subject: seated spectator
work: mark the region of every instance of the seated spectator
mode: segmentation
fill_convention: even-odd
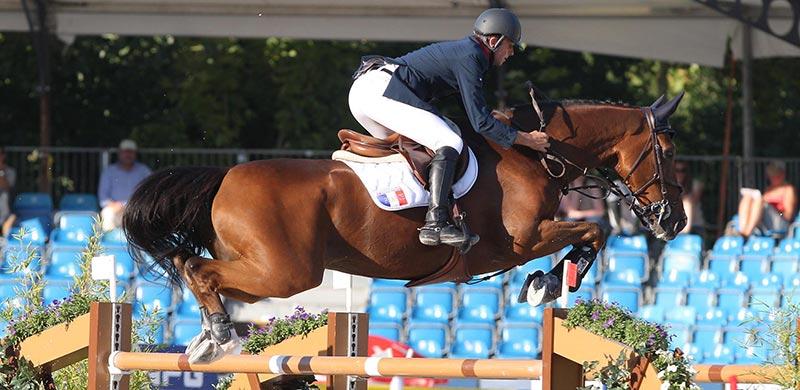
[[[785,232],[794,218],[797,208],[797,191],[795,187],[786,181],[785,164],[781,161],[774,161],[767,166],[766,171],[769,181],[768,187],[762,192],[756,189],[748,188],[741,188],[742,198],[739,205],[739,222],[738,226],[739,232],[743,237],[748,237],[757,229],[763,233],[770,232]]]
[[[120,142],[118,153],[118,161],[105,169],[101,174],[98,192],[98,197],[101,208],[101,216],[104,231],[108,231],[120,226],[125,205],[138,184],[151,173],[150,168],[137,161],[137,146],[134,141],[126,139]]]
[[[612,192],[606,199],[606,203],[608,215],[608,219],[611,227],[611,235],[622,235],[627,236],[639,234],[643,231],[640,220],[632,211],[627,204]],[[614,180],[614,182],[624,195],[630,197],[631,194],[627,187],[619,180]]]
[[[703,188],[703,182],[693,179],[689,171],[688,163],[679,160],[675,165],[675,170],[677,182],[683,187],[682,201],[684,210],[687,217],[687,223],[681,233],[689,233],[703,235],[705,228],[705,222],[701,206],[701,200]]]
[[[10,230],[16,218],[14,214],[11,213],[11,201],[16,180],[16,170],[6,164],[6,156],[4,147],[0,147],[0,223],[2,236],[6,237]]]
[[[605,217],[606,213],[605,208],[604,201],[601,197],[602,193],[598,188],[587,188],[580,191],[598,197],[597,199],[583,195],[576,191],[569,191],[561,200],[557,214],[561,220],[570,221],[585,221],[598,223],[604,231],[608,231],[609,225]],[[573,181],[570,185],[571,188],[578,187],[590,186],[594,183],[586,178],[585,176],[581,176]]]

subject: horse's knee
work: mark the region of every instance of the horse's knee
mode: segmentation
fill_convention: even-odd
[[[584,237],[586,242],[590,242],[595,245],[595,248],[598,252],[604,244],[605,239],[603,231],[599,224],[595,223],[589,223],[589,224],[586,236]]]

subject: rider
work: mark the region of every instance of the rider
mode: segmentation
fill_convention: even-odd
[[[484,99],[482,85],[484,73],[493,65],[499,67],[512,55],[521,38],[520,21],[512,11],[502,8],[492,8],[483,12],[475,21],[472,35],[459,40],[435,43],[397,58],[373,56],[363,57],[361,66],[354,75],[355,80],[349,94],[350,109],[355,118],[372,136],[383,139],[396,132],[436,152],[430,166],[428,182],[431,198],[424,225],[419,230],[419,240],[426,245],[437,245],[441,243],[458,247],[477,237],[469,237],[451,222],[450,194],[458,158],[464,145],[461,137],[450,129],[431,102],[434,98],[443,96],[454,90],[459,91],[472,128],[504,148],[509,148],[516,143],[542,152],[549,147],[548,136],[542,132],[525,132],[517,131],[494,118]]]

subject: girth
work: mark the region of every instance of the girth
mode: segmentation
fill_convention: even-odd
[[[391,135],[385,139],[380,139],[348,129],[341,129],[338,133],[338,137],[342,143],[341,149],[365,157],[385,157],[395,154],[399,154],[404,157],[416,178],[426,187],[429,167],[435,152],[418,143],[397,133]],[[465,146],[461,152],[456,170],[456,180],[464,175],[468,166],[469,154]]]

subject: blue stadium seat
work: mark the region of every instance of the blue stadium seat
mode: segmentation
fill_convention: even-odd
[[[649,305],[644,305],[639,308],[638,314],[639,318],[650,322],[657,323],[662,323],[664,320],[664,313],[665,309],[663,306]]]
[[[737,257],[742,254],[743,250],[744,242],[743,238],[739,236],[722,236],[717,239],[711,251],[712,255],[728,255]]]
[[[746,322],[750,321],[757,316],[757,312],[748,307],[740,307],[733,310],[727,312],[731,314],[731,318],[730,325],[733,326],[738,325],[742,325]]]
[[[103,246],[107,248],[126,248],[128,244],[123,228],[116,228],[104,233],[101,239]]]
[[[678,306],[671,308],[666,308],[664,314],[666,322],[672,324],[680,324],[688,326],[695,325],[697,320],[697,311],[694,307],[684,306]]]
[[[49,265],[47,266],[46,275],[55,278],[72,278],[81,273],[81,253],[80,249],[74,248],[62,248],[54,247],[50,255]]]
[[[379,336],[396,342],[400,342],[400,334],[401,328],[398,324],[384,323],[378,323],[374,324],[370,323],[369,326],[369,332],[368,332],[370,336]]]
[[[135,299],[134,312],[141,312],[143,306],[149,312],[157,308],[158,308],[160,313],[166,313],[172,306],[172,290],[161,285],[146,283],[139,283],[135,289]]]
[[[603,285],[608,286],[635,286],[637,287],[641,285],[642,281],[641,277],[637,271],[629,269],[626,269],[615,272],[605,272],[603,279]]]
[[[53,204],[52,199],[49,194],[43,193],[20,193],[15,198],[13,209],[19,220],[38,219],[47,232],[52,225],[51,222],[51,216],[53,208]]]
[[[780,275],[768,273],[763,273],[756,278],[749,278],[752,282],[751,287],[755,289],[762,288],[775,288],[780,289],[783,283],[783,279]]]
[[[609,238],[607,245],[607,250],[615,254],[630,253],[647,255],[648,250],[646,237],[643,235],[637,235],[635,236],[613,236]]]
[[[713,350],[715,346],[722,343],[722,331],[720,327],[712,326],[697,326],[693,332],[692,343],[704,351],[709,351]]]
[[[0,272],[2,272],[2,278],[21,278],[33,272],[39,272],[41,265],[41,255],[43,251],[40,247],[29,247],[25,246],[9,245],[4,248],[2,252],[2,263],[0,266]],[[26,264],[27,261],[27,266],[16,273],[12,271],[16,266]]]
[[[673,271],[696,272],[700,269],[701,260],[700,262],[700,254],[680,251],[665,251],[662,257],[663,271],[661,272],[668,273]]]
[[[675,287],[659,287],[654,289],[655,299],[654,304],[657,306],[666,308],[673,307],[677,305],[682,305],[684,301],[684,297],[685,293],[683,288]]]
[[[767,272],[768,266],[767,256],[755,255],[750,256],[743,256],[739,264],[739,270],[746,275],[752,280],[756,279],[762,275]]]
[[[716,303],[716,307],[721,309],[729,313],[734,313],[736,312],[745,305],[745,291],[736,289],[721,289],[717,291]]]
[[[405,288],[405,284],[409,281],[406,280],[384,279],[376,278],[372,280],[372,289],[385,288],[397,288],[401,289]]]
[[[135,265],[133,259],[127,250],[119,248],[106,251],[104,254],[109,255],[115,256],[115,260],[116,266],[115,274],[118,278],[123,279],[127,279],[133,276],[135,269]]]
[[[54,229],[50,235],[50,242],[53,247],[69,247],[82,248],[87,245],[92,234],[92,231],[78,230],[68,230]]]
[[[796,274],[786,275],[784,277],[783,287],[785,291],[790,292],[796,290],[800,290],[800,275]]]
[[[423,286],[419,287],[415,287],[417,291],[440,291],[445,290],[450,291],[455,295],[457,288],[457,284],[453,282],[440,282],[442,283],[437,283]]]
[[[504,321],[509,322],[536,323],[541,324],[543,321],[544,306],[532,306],[526,302],[520,303],[517,302],[517,292],[511,291],[506,296],[504,312]]]
[[[47,232],[44,226],[40,220],[36,218],[21,220],[18,226],[13,228],[9,233],[7,239],[9,245],[22,246],[29,244],[35,246],[43,246],[47,239]]]
[[[792,237],[790,238],[785,238],[781,240],[776,249],[774,254],[783,255],[796,256],[800,257],[800,237]]]
[[[667,242],[664,249],[666,251],[677,251],[686,252],[699,255],[702,251],[702,247],[703,241],[701,236],[696,234],[679,234],[672,240]]]
[[[685,345],[689,342],[691,335],[691,331],[689,326],[684,324],[677,324],[671,324],[667,332],[673,336],[670,341],[670,347],[672,348],[681,347]]]
[[[96,195],[88,193],[74,193],[70,194],[66,194],[60,199],[59,206],[60,210],[79,211],[98,211],[98,201]]]
[[[717,344],[710,349],[705,353],[704,360],[704,364],[733,364],[735,360],[735,357],[733,353],[733,349],[727,345]]]
[[[147,267],[142,265],[138,265],[137,270],[137,279],[141,281],[145,281],[151,284],[158,284],[164,286],[169,286],[170,284],[168,276],[159,266]],[[146,256],[145,264],[153,264],[153,260],[150,256]]]
[[[172,345],[184,346],[188,345],[192,339],[202,331],[201,322],[198,320],[182,320],[178,321],[175,321],[172,326]]]
[[[800,264],[800,256],[796,255],[775,254],[770,259],[770,272],[781,275],[785,277],[791,275],[798,274],[798,264]]]
[[[745,348],[753,344],[751,336],[748,331],[741,327],[734,328],[729,328],[725,329],[724,338],[723,344],[733,349]]]
[[[77,211],[63,211],[55,214],[54,219],[56,222],[55,226],[56,228],[64,231],[79,230],[83,231],[91,235],[94,229],[95,221],[97,217],[97,214],[93,212]]]
[[[733,274],[737,273],[738,260],[736,256],[730,255],[718,255],[712,254],[708,259],[708,270],[718,274],[719,275],[724,278],[726,278]]]
[[[451,291],[447,290],[418,290],[415,295],[412,307],[411,319],[416,322],[432,322],[447,323],[453,312],[453,295]]]
[[[66,281],[58,280],[47,280],[45,285],[42,291],[42,299],[43,304],[47,305],[51,304],[56,300],[60,301],[70,296],[71,294],[70,287],[70,283]]]
[[[407,344],[417,352],[425,357],[434,358],[438,358],[443,356],[447,347],[446,343],[447,337],[445,325],[428,323],[422,324],[418,324],[410,322],[408,328]]]
[[[178,305],[177,310],[177,315],[182,316],[195,318],[201,314],[200,309],[200,305],[196,298],[189,288],[185,287],[181,290],[181,301]]]
[[[640,288],[634,288],[618,286],[603,286],[602,300],[605,301],[619,304],[622,307],[634,313],[638,311],[641,299]]]
[[[462,296],[458,317],[459,322],[476,322],[493,323],[499,314],[499,307],[500,295],[498,291],[492,290],[479,290],[478,289],[465,291]]]
[[[406,303],[406,295],[404,291],[373,291],[370,297],[370,305],[368,311],[371,322],[384,322],[401,323],[405,315],[407,306]]]
[[[610,273],[616,273],[628,271],[633,271],[640,283],[647,280],[648,273],[647,258],[646,256],[636,255],[613,254],[608,256],[605,270],[606,276]]]
[[[693,288],[700,288],[713,289],[721,287],[722,282],[720,278],[717,274],[712,271],[707,270],[703,270],[698,273],[693,274],[689,285]]]
[[[714,289],[706,288],[691,288],[686,290],[686,306],[695,308],[698,313],[701,313],[706,311],[712,307],[714,302]]]
[[[737,272],[737,273],[725,275],[721,275],[722,277],[722,288],[726,289],[747,290],[750,286],[750,280],[748,276],[741,272]]]
[[[699,313],[697,323],[699,325],[710,326],[725,327],[728,323],[728,317],[725,311],[721,309],[717,308],[711,308],[703,312]]]
[[[658,287],[678,287],[682,288],[690,285],[689,284],[690,276],[696,272],[696,270],[690,272],[686,271],[670,270],[669,272],[665,272],[664,274],[658,282]]]
[[[751,236],[744,245],[742,249],[742,256],[759,256],[763,257],[771,255],[775,246],[775,242],[773,238],[769,237]]]
[[[506,323],[500,326],[500,338],[497,350],[496,358],[505,359],[533,359],[538,358],[541,350],[540,329],[538,325],[524,324],[512,324]]]
[[[779,288],[762,287],[758,288],[755,288],[751,291],[750,296],[749,305],[757,305],[761,307],[759,308],[764,308],[764,305],[771,307],[778,307],[780,304],[782,296]]]
[[[449,356],[451,358],[465,358],[486,359],[493,350],[493,326],[486,324],[471,324],[467,325],[461,324],[456,324],[454,331],[455,335]]]
[[[25,288],[19,281],[10,279],[0,280],[0,310],[10,306],[17,315],[25,303],[24,302],[20,295],[16,293],[15,289],[19,289],[21,291]]]
[[[551,269],[553,261],[553,256],[544,256],[546,257],[537,258],[529,261],[512,269],[511,274],[510,283],[517,285],[522,284],[525,280],[528,274],[533,273],[538,270],[542,270],[543,272],[547,272]]]

